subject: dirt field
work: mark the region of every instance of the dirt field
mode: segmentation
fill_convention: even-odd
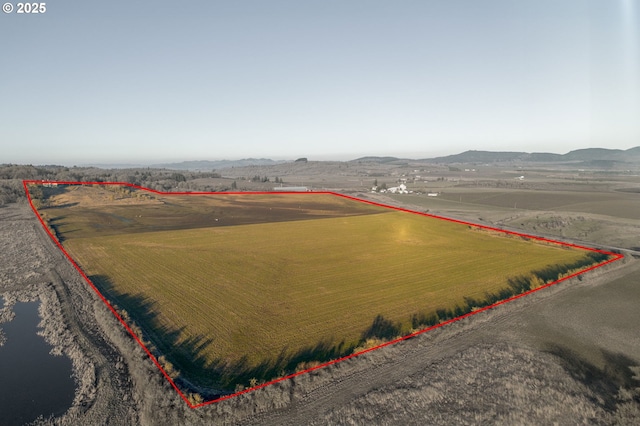
[[[618,262],[606,269],[554,287],[408,341],[264,389],[195,410],[188,409],[138,347],[57,250],[41,230],[28,206],[14,204],[0,208],[0,296],[11,298],[45,298],[56,314],[43,321],[51,337],[60,336],[58,341],[78,344],[74,368],[81,379],[75,406],[63,417],[46,423],[61,424],[394,424],[640,424],[640,351],[639,330],[640,266],[627,251],[627,263]],[[440,209],[440,213],[476,220],[505,221],[519,227],[518,216],[541,212],[507,209],[494,211],[469,204],[462,208]],[[604,214],[590,219],[608,221],[607,242],[588,238],[601,230],[589,230],[579,239],[602,244],[617,240],[625,243],[621,248],[630,248],[637,239],[633,222]],[[566,228],[555,218],[540,233],[557,236]],[[564,218],[578,216],[573,212],[556,211],[552,215]],[[405,198],[399,202],[408,207],[415,204]],[[434,209],[427,205],[417,205],[417,209]],[[89,367],[88,373],[80,373],[82,365]]]
[[[40,210],[45,218],[49,220],[52,226],[67,238],[77,238],[137,233],[141,232],[204,228],[304,220],[380,213],[387,211],[378,207],[329,195],[303,193],[299,194],[254,195],[250,197],[227,194],[188,196],[174,195],[164,196],[120,186],[96,186],[70,185],[52,189],[44,188],[45,203]]]
[[[569,191],[525,191],[514,189],[503,189],[499,190],[479,188],[471,190],[464,188],[449,188],[440,195],[443,199],[461,203],[467,203],[509,209],[520,209],[540,211],[567,211],[581,213],[605,215],[627,219],[640,220],[640,200],[637,194],[611,191],[604,192],[588,191],[581,192]]]

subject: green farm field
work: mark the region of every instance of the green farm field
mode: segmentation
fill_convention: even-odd
[[[406,334],[417,326],[416,318],[435,318],[467,304],[471,300],[482,301],[508,288],[510,280],[526,277],[535,286],[543,282],[533,274],[566,264],[568,269],[592,263],[587,251],[533,241],[415,214],[374,206],[329,194],[177,196],[122,193],[116,201],[97,202],[111,193],[98,187],[71,187],[51,194],[41,212],[53,225],[65,248],[97,286],[143,330],[146,337],[190,380],[209,385],[216,383],[230,386],[254,377],[264,381],[288,372],[299,363],[347,355],[371,339],[391,338]]]

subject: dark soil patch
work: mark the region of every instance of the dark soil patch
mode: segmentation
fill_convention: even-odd
[[[47,207],[40,209],[58,236],[62,234],[69,238],[78,238],[99,235],[111,235],[155,231],[188,229],[256,224],[387,213],[392,210],[323,194],[283,194],[249,195],[217,194],[192,196],[173,195],[155,196],[163,204],[122,204],[90,206],[85,203],[67,203],[63,206]]]

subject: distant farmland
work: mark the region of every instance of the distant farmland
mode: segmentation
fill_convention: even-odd
[[[71,255],[100,290],[134,322],[158,350],[190,381],[211,386],[252,385],[328,359],[336,358],[385,339],[394,338],[558,278],[561,274],[582,269],[606,257],[586,250],[546,243],[356,201],[331,194],[272,194],[160,195],[123,187],[65,186],[36,192],[40,213]]]

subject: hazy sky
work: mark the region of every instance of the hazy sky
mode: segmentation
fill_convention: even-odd
[[[46,2],[47,13],[36,15],[0,13],[0,163],[65,164],[168,161],[198,159],[236,159],[250,157],[330,159],[351,159],[364,155],[426,157],[455,153],[470,149],[564,152],[583,147],[629,148],[640,144],[640,0],[403,0],[181,1],[56,0]]]

